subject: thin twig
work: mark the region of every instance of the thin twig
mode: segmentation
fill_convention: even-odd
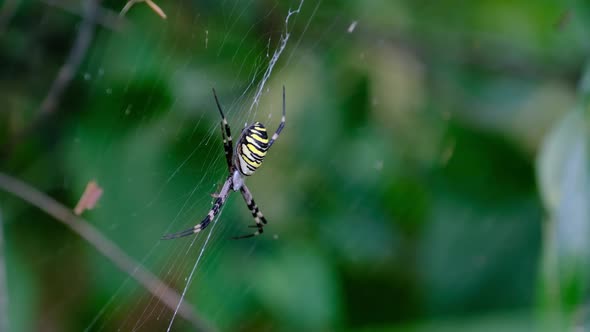
[[[133,278],[173,311],[182,298],[171,288],[146,269],[139,263],[134,260],[115,244],[108,239],[84,219],[76,216],[66,207],[52,198],[23,182],[8,175],[0,173],[0,189],[16,196],[45,212],[64,224],[93,246],[101,253],[115,264],[121,270]],[[192,306],[183,301],[179,313],[197,329],[203,331],[210,331],[214,329],[196,314]]]
[[[157,14],[163,19],[167,19],[167,16],[163,10],[156,4],[153,1],[149,0],[129,0],[123,8],[120,13],[120,17],[124,17],[131,7],[140,2],[144,2]]]
[[[2,212],[0,209],[0,331],[9,331],[8,311],[7,313],[8,303],[8,296],[6,284],[6,262],[4,252],[3,222],[2,217]]]

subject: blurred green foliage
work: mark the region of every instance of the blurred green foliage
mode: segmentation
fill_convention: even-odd
[[[232,196],[220,216],[186,297],[205,318],[220,330],[470,331],[512,331],[589,329],[588,291],[590,240],[589,86],[590,7],[585,1],[452,1],[306,1],[289,22],[290,40],[264,88],[260,104],[250,110],[256,89],[284,32],[287,13],[298,6],[298,1],[188,1],[158,2],[169,18],[164,21],[140,2],[122,19],[116,17],[124,2],[103,1],[91,47],[52,115],[40,117],[38,109],[67,56],[82,19],[79,3],[6,0],[0,7],[0,170],[22,179],[69,206],[74,206],[88,181],[95,179],[105,191],[96,209],[83,214],[97,229],[181,293],[207,235],[160,243],[162,234],[190,227],[205,214],[226,174],[217,113],[210,90],[216,87],[236,139],[244,122],[261,121],[274,129],[279,121],[282,84],[287,89],[287,126],[260,171],[247,182],[269,223],[263,236],[244,241],[230,241],[228,237],[245,232],[252,220],[240,197]],[[58,331],[165,330],[173,314],[83,240],[41,212],[3,192],[0,196],[7,284],[8,317],[12,331]],[[179,316],[173,330],[192,330]]]

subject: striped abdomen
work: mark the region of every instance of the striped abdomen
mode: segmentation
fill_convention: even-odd
[[[269,147],[269,141],[266,129],[263,124],[259,122],[255,122],[243,131],[238,141],[236,149],[237,154],[236,166],[240,172],[242,174],[247,176],[252,174],[260,167]]]

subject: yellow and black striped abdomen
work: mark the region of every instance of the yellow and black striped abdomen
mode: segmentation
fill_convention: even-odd
[[[253,174],[260,166],[267,152],[269,145],[269,141],[267,131],[263,124],[259,122],[255,122],[244,130],[239,138],[236,150],[236,166],[241,174],[248,176]]]

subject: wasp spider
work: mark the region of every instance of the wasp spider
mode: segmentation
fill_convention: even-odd
[[[283,108],[281,122],[278,128],[274,134],[269,140],[266,128],[261,122],[255,122],[243,130],[237,142],[236,150],[234,152],[230,127],[225,118],[214,88],[213,92],[216,103],[221,116],[221,129],[226,160],[229,174],[222,188],[218,194],[214,195],[215,199],[213,206],[208,213],[200,223],[186,230],[176,233],[166,235],[161,239],[172,239],[191,235],[199,232],[206,228],[218,213],[225,202],[231,191],[240,191],[246,203],[254,218],[256,224],[248,227],[253,227],[257,228],[256,232],[240,236],[234,237],[234,239],[249,238],[263,233],[263,225],[268,223],[254,201],[251,193],[244,182],[246,176],[252,175],[261,165],[264,158],[268,151],[280,134],[285,125],[285,89],[283,85]]]

